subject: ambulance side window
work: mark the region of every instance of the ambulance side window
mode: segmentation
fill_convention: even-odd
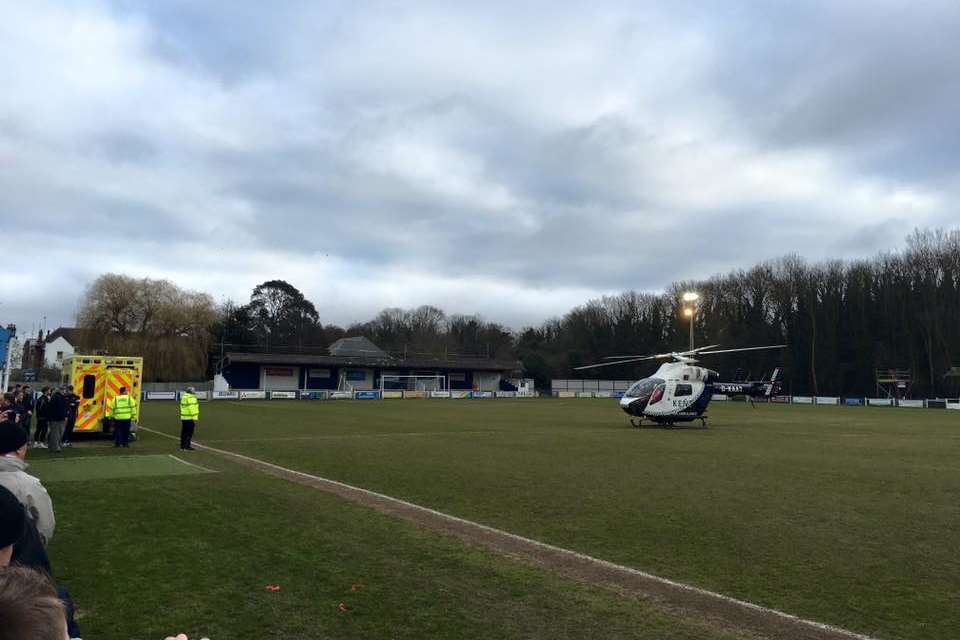
[[[677,384],[675,390],[674,395],[675,397],[684,396],[688,396],[692,395],[692,385],[688,384]]]
[[[92,375],[86,375],[83,379],[83,386],[82,397],[85,399],[91,399],[95,396],[96,376]]]

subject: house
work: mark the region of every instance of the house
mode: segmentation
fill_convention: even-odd
[[[83,329],[65,327],[61,327],[48,333],[44,344],[43,354],[44,366],[51,368],[61,368],[64,359],[74,354],[76,350],[80,347],[87,332]]]

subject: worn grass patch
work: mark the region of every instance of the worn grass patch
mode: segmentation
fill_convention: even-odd
[[[31,463],[29,472],[42,480],[45,484],[63,482],[76,482],[154,476],[185,475],[210,472],[209,470],[167,453],[154,455],[129,455],[80,457],[42,460]]]

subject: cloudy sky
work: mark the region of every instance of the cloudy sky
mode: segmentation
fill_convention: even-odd
[[[675,279],[705,276],[796,251],[810,259],[863,256],[899,247],[912,227],[955,227],[960,221],[960,5],[954,0],[914,2],[507,2],[215,2],[132,0],[89,2],[0,0],[0,210],[5,258],[0,276],[0,322],[70,324],[83,288],[103,271],[170,279],[185,287],[244,302],[253,286],[267,279],[286,278],[315,302],[325,323],[365,320],[384,307],[430,304],[519,326],[540,321],[598,295],[627,289],[660,290]]]

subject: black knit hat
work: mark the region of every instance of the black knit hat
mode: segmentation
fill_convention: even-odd
[[[9,546],[21,539],[24,529],[26,515],[24,507],[12,492],[0,485],[0,549]]]
[[[15,451],[24,446],[28,442],[28,437],[26,433],[21,427],[14,423],[8,421],[4,422],[0,422],[0,455]]]

